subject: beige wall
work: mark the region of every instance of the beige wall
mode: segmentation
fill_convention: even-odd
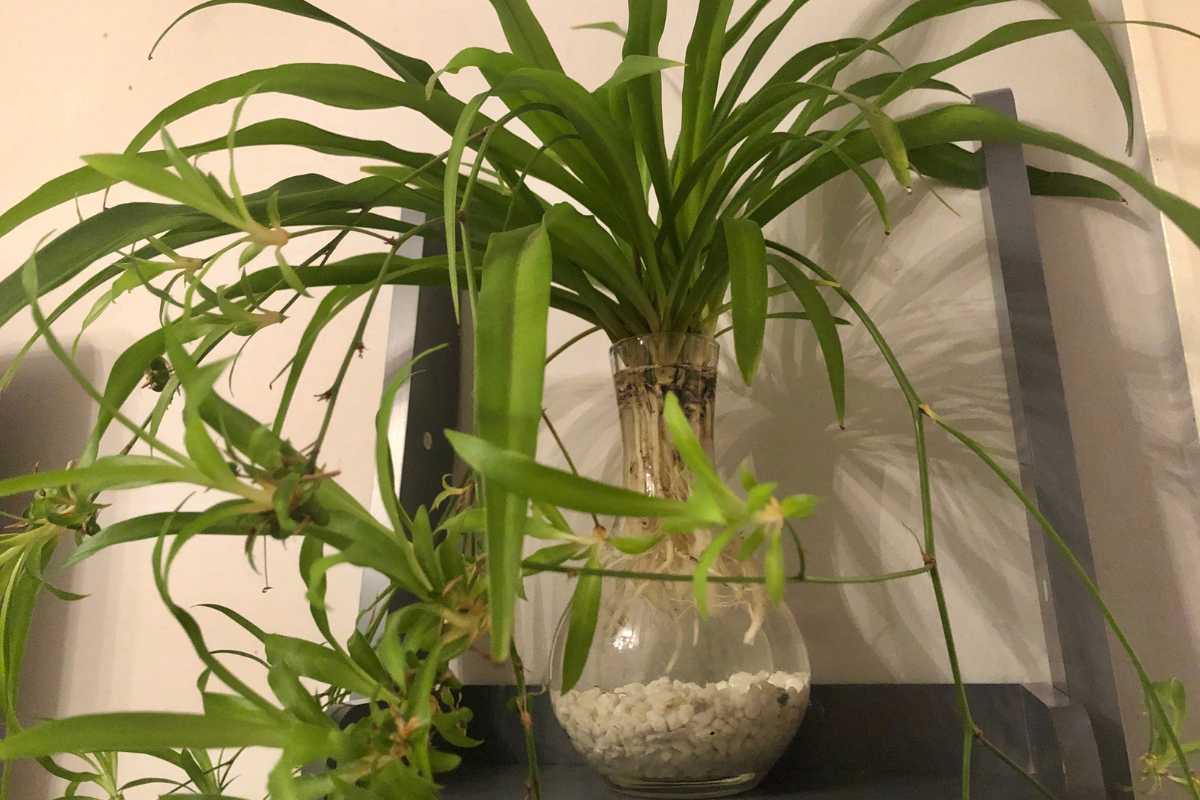
[[[1195,449],[1191,437],[1194,426],[1184,419],[1200,407],[1200,251],[1165,216],[1149,215],[1147,223],[1161,227],[1167,264],[1158,271],[1169,277],[1187,374],[1178,367],[1179,356],[1172,340],[1170,350],[1176,366],[1169,401],[1177,410],[1178,426],[1160,427],[1171,415],[1167,403],[1140,402],[1136,416],[1153,422],[1147,427],[1159,435],[1145,438],[1153,462],[1165,443],[1175,444],[1174,458],[1161,460],[1156,494],[1164,499],[1163,508],[1183,512],[1164,516],[1170,534],[1152,542],[1150,558],[1132,558],[1134,582],[1139,573],[1146,581],[1131,593],[1131,605],[1139,610],[1148,646],[1158,650],[1155,660],[1165,669],[1168,657],[1180,665],[1191,664],[1184,672],[1194,701],[1200,682],[1200,585],[1194,578],[1194,566],[1200,562],[1200,534],[1194,514],[1183,510],[1195,507]],[[1200,120],[1194,102],[1196,76],[1200,74],[1200,51],[1195,40],[1174,32],[1142,26],[1128,28],[1132,61],[1137,78],[1150,164],[1155,182],[1195,203],[1200,203]],[[1200,8],[1196,4],[1153,0],[1124,0],[1125,18],[1159,20],[1200,32]],[[1172,309],[1164,301],[1156,313],[1169,321]],[[1193,712],[1190,733],[1193,739],[1200,728]],[[1167,430],[1175,430],[1180,440],[1163,439]],[[1190,389],[1191,407],[1184,404],[1184,393]],[[1139,608],[1142,598],[1147,598],[1146,608]],[[1168,575],[1165,587],[1158,582]]]
[[[1171,31],[1145,26],[1133,26],[1129,32],[1133,62],[1139,78],[1141,106],[1154,178],[1162,186],[1194,202],[1200,198],[1195,188],[1200,180],[1200,127],[1193,99],[1194,78],[1200,71],[1200,51],[1194,40]],[[1192,299],[1200,292],[1200,254],[1179,229],[1163,217],[1170,269],[1194,401],[1200,406],[1200,310]],[[1126,18],[1164,21],[1193,30],[1200,30],[1200,7],[1194,4],[1157,0],[1124,0]]]
[[[1198,594],[1182,572],[1196,554],[1195,429],[1180,354],[1172,291],[1157,216],[1134,198],[1127,210],[1044,199],[1036,206],[1101,580],[1157,675],[1182,670],[1199,686]],[[333,30],[255,9],[219,8],[184,25],[150,63],[142,54],[174,10],[187,3],[143,0],[90,4],[45,0],[33,9],[0,8],[8,117],[20,123],[0,128],[0,206],[8,206],[37,183],[76,165],[74,153],[119,149],[142,123],[186,88],[242,70],[287,61],[348,61],[378,67],[369,52]],[[808,332],[775,324],[759,382],[747,391],[728,368],[719,400],[718,450],[728,470],[746,456],[789,491],[812,491],[829,499],[805,530],[813,571],[856,573],[910,566],[918,556],[909,531],[919,529],[911,450],[901,399],[861,330],[846,332],[849,408],[846,432],[834,427],[820,360]],[[885,178],[900,224],[887,240],[853,183],[836,183],[779,221],[772,232],[826,262],[877,317],[927,399],[1014,462],[979,198],[967,192],[943,192],[960,216],[948,212],[923,188],[906,197]],[[969,457],[934,436],[937,521],[964,669],[972,681],[1042,681],[1047,672],[1023,513]],[[57,714],[116,708],[195,708],[196,661],[152,591],[147,548],[130,547],[85,564],[69,580],[93,597],[66,612],[61,633],[35,632],[65,657],[52,686],[42,686],[37,712]],[[795,589],[788,595],[808,638],[818,680],[825,681],[943,681],[948,674],[928,585],[915,581],[881,587]],[[1054,127],[1114,155],[1124,142],[1120,113],[1101,72],[1068,34],[988,56],[947,76],[969,92],[1012,86],[1023,118]],[[310,629],[287,551],[273,544],[270,593],[246,567],[237,542],[195,542],[172,584],[182,604],[215,600],[235,606],[265,626],[301,633]],[[499,30],[483,0],[397,4],[388,0],[328,0],[324,5],[398,48],[440,65],[465,43],[503,46]],[[614,478],[617,443],[604,343],[593,338],[554,364],[545,403],[586,473]],[[534,1],[568,69],[590,86],[603,81],[619,56],[617,40],[600,32],[570,31],[571,24],[624,16],[624,2],[564,3]],[[378,387],[383,333],[376,325],[367,341],[380,343],[353,369],[346,410],[326,452],[351,489],[368,498],[371,484],[366,417]],[[285,98],[252,99],[246,120],[292,113],[335,130],[435,151],[445,140],[409,113],[345,114]],[[894,53],[908,63],[951,51],[1005,20],[1045,15],[1039,2],[1023,1],[969,12],[930,35],[898,38]],[[876,27],[892,2],[813,0],[783,39],[790,47]],[[260,379],[277,368],[303,322],[299,320],[251,345],[237,379],[236,401],[263,412],[275,401]],[[356,175],[354,165],[281,149],[250,151],[238,159],[245,186],[310,169],[343,179]],[[533,588],[520,631],[532,664],[544,661],[545,644],[566,594],[561,583],[548,578]],[[98,325],[89,340],[104,368],[143,327],[127,306]],[[4,272],[16,267],[43,233],[72,219],[69,210],[43,217],[0,242]],[[339,630],[348,631],[356,602],[357,576],[335,572],[330,604]],[[228,107],[174,125],[177,140],[192,140],[225,129]],[[663,52],[681,58],[689,22],[685,3],[675,3]],[[1124,674],[1123,695],[1135,748],[1142,742],[1136,691]],[[250,646],[244,635],[211,619],[214,646]],[[329,372],[353,320],[347,316],[315,370]],[[247,767],[239,792],[252,797],[261,783],[260,759]],[[321,409],[310,403],[293,438],[304,443]],[[573,320],[554,318],[552,345],[580,329]],[[480,85],[473,75],[446,80],[464,96]],[[20,338],[14,325],[0,337],[0,348],[13,350]],[[1041,164],[1061,168],[1063,158],[1033,156]],[[1120,15],[1119,2],[1097,3],[1110,16]],[[1141,136],[1133,162],[1147,168]],[[315,376],[303,398],[325,388]],[[561,461],[547,443],[544,460]]]

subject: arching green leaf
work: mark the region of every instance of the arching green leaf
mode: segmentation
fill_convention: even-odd
[[[193,7],[180,14],[160,35],[151,50],[150,57],[172,29],[185,19],[195,13],[215,6],[235,4],[256,6],[276,11],[288,13],[333,25],[357,37],[370,47],[390,69],[405,80],[423,85],[432,74],[432,68],[425,62],[391,49],[335,16],[330,14],[303,0],[209,0]]]
[[[460,457],[469,465],[489,480],[510,490],[528,495],[535,494],[544,501],[560,507],[580,511],[630,517],[679,517],[689,513],[686,503],[653,497],[588,479],[539,464],[531,458],[497,447],[482,439],[460,432],[446,431],[447,437]]]
[[[899,121],[899,128],[909,147],[917,148],[952,142],[981,141],[1017,142],[1044,148],[1080,158],[1103,169],[1129,185],[1177,224],[1193,242],[1200,244],[1200,210],[1182,198],[1156,186],[1136,170],[1068,138],[1018,121],[997,112],[977,106],[954,105]],[[753,213],[753,218],[764,224],[801,197],[846,169],[834,156],[821,156],[809,167],[784,180],[771,193],[766,202]],[[850,157],[862,162],[879,156],[878,144],[861,132],[848,138],[842,149]]]
[[[529,457],[535,454],[540,421],[546,350],[546,326],[550,301],[551,257],[549,239],[543,226],[494,235],[485,256],[483,285],[480,292],[476,323],[475,380],[475,428],[483,439],[502,449]],[[525,494],[513,491],[483,475],[487,514],[488,564],[492,654],[499,661],[507,657],[513,621],[512,617],[520,576],[520,561],[528,500]]]
[[[766,323],[768,282],[767,277],[765,244],[761,228],[751,220],[743,218],[728,218],[723,221],[722,230],[728,255],[735,351],[738,364],[746,385],[752,383],[761,356]]]
[[[524,0],[489,0],[500,22],[506,38],[514,54],[527,62],[543,69],[561,71],[562,67],[546,34],[537,18]]]
[[[585,666],[598,621],[602,588],[602,577],[595,575],[585,574],[577,577],[570,605],[567,640],[564,650],[561,684],[561,691],[569,691],[577,684]],[[594,551],[587,565],[594,569],[600,566],[597,556]]]
[[[772,254],[769,258],[772,265],[790,287],[804,308],[816,334],[825,362],[836,415],[839,424],[844,426],[845,412],[845,370],[843,353],[835,319],[811,279],[789,262]]]

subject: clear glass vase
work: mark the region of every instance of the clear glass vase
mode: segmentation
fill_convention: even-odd
[[[691,583],[606,578],[603,583],[600,616],[587,664],[578,683],[564,694],[560,685],[568,616],[559,625],[553,648],[552,695],[556,715],[578,752],[620,792],[640,797],[703,798],[735,794],[755,787],[792,739],[808,706],[810,674],[806,647],[791,612],[783,605],[769,605],[760,584],[710,582],[709,616],[703,620],[696,610]],[[711,456],[718,347],[711,337],[682,334],[659,334],[618,341],[611,351],[624,454],[624,482],[628,489],[681,500],[689,493],[688,475],[665,429],[661,413],[667,392],[675,393],[701,443]],[[671,535],[646,554],[619,557],[604,565],[610,569],[690,574],[711,536],[706,531]],[[735,547],[712,568],[712,577],[762,574],[755,559],[737,560]],[[655,532],[655,520],[625,520],[617,534],[642,536]]]

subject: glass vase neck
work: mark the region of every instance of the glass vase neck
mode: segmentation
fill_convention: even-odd
[[[652,496],[684,500],[689,492],[687,472],[669,435],[663,417],[663,409],[668,393],[675,394],[692,429],[707,454],[713,456],[713,427],[719,346],[712,337],[698,334],[660,333],[624,339],[614,344],[610,352],[623,445],[623,480],[626,488]]]

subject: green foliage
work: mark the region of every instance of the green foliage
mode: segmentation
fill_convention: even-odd
[[[563,657],[562,690],[567,692],[576,685],[584,669],[598,620],[602,588],[602,577],[594,574],[586,574],[579,577],[571,599],[568,635]],[[595,570],[600,567],[599,557],[594,550],[588,561],[588,566]]]
[[[528,457],[535,455],[542,407],[543,367],[546,356],[546,327],[550,301],[551,261],[549,239],[543,226],[521,229],[493,237],[484,259],[485,278],[478,305],[475,363],[475,426],[483,440]],[[515,493],[485,477],[482,487],[487,517],[487,537],[493,658],[503,660],[509,651],[513,613],[521,571],[520,562],[528,495]]]
[[[661,54],[667,0],[629,0],[627,20],[582,25],[622,37],[621,55],[604,84],[590,91],[566,74],[549,38],[525,0],[490,0],[510,52],[467,47],[438,71],[304,0],[209,0],[183,12],[168,29],[208,7],[250,5],[330,25],[364,43],[391,74],[340,64],[285,64],[235,75],[191,91],[150,119],[122,153],[94,155],[0,214],[0,236],[52,207],[126,183],[169,201],[110,206],[44,243],[24,267],[0,280],[0,324],[28,307],[39,334],[99,407],[97,423],[76,463],[0,480],[0,495],[33,493],[27,510],[0,539],[0,668],[6,729],[0,758],[35,757],[69,783],[68,797],[117,797],[137,785],[158,785],[172,797],[227,798],[237,748],[265,745],[280,752],[268,784],[273,798],[435,798],[438,775],[458,765],[456,749],[476,745],[448,663],[489,636],[492,657],[509,658],[516,602],[526,575],[555,570],[576,578],[562,678],[568,688],[580,679],[594,635],[606,576],[689,582],[702,614],[717,582],[756,583],[777,603],[789,582],[862,583],[924,575],[933,583],[952,672],[962,686],[936,553],[924,424],[931,419],[992,469],[1037,519],[1088,587],[1144,682],[1151,725],[1146,777],[1181,781],[1200,799],[1186,760],[1197,744],[1183,742],[1184,692],[1178,682],[1151,682],[1103,599],[1048,522],[988,453],[925,404],[864,307],[808,255],[763,234],[770,223],[830,181],[849,173],[863,188],[888,232],[894,223],[888,198],[917,174],[960,188],[984,187],[979,156],[961,145],[984,140],[1017,142],[1080,159],[1124,182],[1200,243],[1200,210],[1158,188],[1132,168],[1060,135],[958,101],[894,117],[893,103],[917,90],[963,94],[938,76],[964,62],[1041,36],[1075,35],[1106,72],[1132,132],[1132,90],[1119,56],[1087,0],[1045,0],[1052,17],[1002,24],[960,50],[925,63],[871,72],[893,37],[1002,0],[908,0],[891,20],[854,37],[814,43],[790,54],[769,77],[758,73],[807,0],[756,0],[735,18],[730,0],[699,3],[684,53]],[[824,360],[838,423],[845,420],[847,378],[838,325],[861,325],[894,375],[914,424],[923,529],[921,566],[879,576],[808,576],[801,537],[790,524],[815,512],[815,497],[784,493],[743,469],[738,492],[725,483],[701,447],[674,396],[665,398],[664,425],[693,484],[685,501],[649,497],[536,463],[550,307],[574,315],[613,339],[652,333],[733,333],[733,350],[744,382],[755,379],[768,319],[799,321],[812,329]],[[24,730],[18,710],[19,669],[39,592],[77,600],[45,577],[54,553],[72,540],[67,568],[107,548],[153,540],[155,587],[201,662],[199,714],[117,713],[48,721]],[[411,370],[402,369],[382,391],[375,419],[374,465],[385,516],[377,519],[321,465],[321,446],[383,286],[447,284],[475,330],[474,434],[445,432],[472,475],[428,507],[402,508],[388,440],[391,403]],[[300,574],[319,642],[267,632],[232,608],[207,605],[255,637],[261,654],[209,647],[199,618],[171,598],[169,574],[192,537],[240,536],[248,555],[263,537],[297,541]],[[446,133],[445,153],[413,152],[396,142],[360,139],[287,118],[239,126],[240,109],[258,93],[279,93],[346,110],[409,109]],[[80,335],[128,295],[146,292],[160,309],[113,364],[103,387],[92,387],[53,327],[79,303],[92,298]],[[279,372],[286,377],[270,421],[259,421],[222,396],[219,381],[257,332],[304,312],[306,320]],[[243,194],[233,164],[236,150],[283,143],[333,157],[367,159],[366,178],[343,184],[309,173]],[[290,412],[315,349],[341,314],[361,306],[314,443],[295,447]],[[344,565],[375,569],[390,581],[385,597],[348,641],[335,637],[325,604],[327,573]],[[701,537],[706,546],[689,574],[629,573],[607,568],[616,557],[651,553],[669,537]],[[185,508],[156,508],[126,521],[106,519],[108,498],[135,487],[168,483],[204,490]],[[1092,176],[1030,168],[1035,193],[1119,202],[1118,191]],[[237,104],[227,132],[178,147],[166,127],[231,100]],[[573,530],[560,509],[660,520],[646,536]],[[672,144],[664,136],[664,72],[682,67],[681,131]],[[118,781],[118,752],[150,753],[174,776]],[[464,101],[448,93],[439,76],[469,68],[481,72],[489,91]],[[350,692],[371,700],[365,719],[340,729],[326,711]],[[408,237],[442,234],[446,255],[412,259],[398,254]],[[966,693],[960,692],[965,798],[976,734]],[[726,577],[712,568],[723,555],[760,564],[760,573]],[[200,166],[199,158],[224,151],[230,160],[224,183]],[[141,390],[158,393],[144,422],[124,411]],[[181,442],[163,442],[158,433],[167,414],[179,415]],[[132,438],[119,452],[101,452],[116,423]],[[417,599],[392,615],[379,611],[394,590]],[[800,310],[767,311],[770,296],[792,294]],[[371,242],[375,250],[335,259],[345,241]],[[78,771],[48,759],[65,752],[84,759]],[[792,575],[785,566],[786,532],[801,567]],[[71,285],[70,294],[44,313],[46,294]],[[419,226],[396,219],[397,207],[424,213]],[[245,670],[259,670],[270,693],[255,690]],[[494,120],[481,111],[490,99],[507,109]],[[300,770],[318,760],[332,765],[321,775]],[[522,560],[527,536],[545,544]],[[307,258],[298,253],[312,236],[321,238]],[[273,264],[253,266],[269,249]]]
[[[766,322],[768,290],[765,248],[762,231],[753,221],[745,219],[725,219],[723,229],[724,252],[729,266],[735,351],[744,380],[748,385],[752,382],[761,355]]]
[[[1151,725],[1149,746],[1142,758],[1142,777],[1151,784],[1152,789],[1158,789],[1165,780],[1184,785],[1188,784],[1188,776],[1176,774],[1180,758],[1173,741],[1183,737],[1187,713],[1186,688],[1177,678],[1153,682],[1149,693],[1154,697],[1147,697],[1147,706],[1154,706],[1156,702],[1163,712]],[[1200,752],[1200,740],[1182,743],[1181,749],[1184,754]],[[1190,782],[1195,783],[1196,779],[1193,775]]]

